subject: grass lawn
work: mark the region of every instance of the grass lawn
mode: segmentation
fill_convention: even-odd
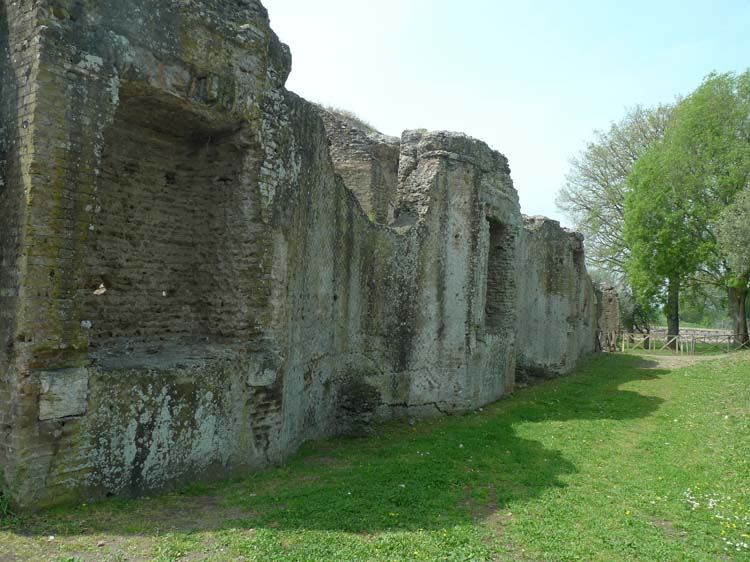
[[[705,358],[610,354],[591,359],[575,374],[523,390],[478,412],[444,418],[387,424],[367,439],[331,440],[309,444],[285,466],[250,475],[242,481],[194,488],[166,496],[136,500],[113,500],[0,521],[0,561],[52,560],[57,562],[146,560],[167,561],[395,561],[418,560],[477,561],[697,561],[750,560],[750,353]]]

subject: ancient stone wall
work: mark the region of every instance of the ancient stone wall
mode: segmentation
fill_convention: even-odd
[[[620,309],[620,303],[618,295],[614,287],[608,284],[601,284],[596,287],[597,313],[597,342],[600,350],[611,351],[616,351],[618,348],[618,338],[622,331]]]
[[[79,2],[40,0],[34,3],[2,0],[3,76],[0,104],[2,113],[0,239],[1,262],[0,445],[4,491],[22,508],[110,494],[136,494],[198,480],[216,479],[282,460],[305,440],[335,433],[368,431],[374,421],[402,415],[430,415],[478,407],[512,390],[518,346],[518,314],[542,314],[523,293],[533,275],[556,308],[568,310],[545,318],[575,333],[574,341],[530,358],[567,369],[586,349],[583,340],[594,327],[583,312],[589,297],[579,238],[572,235],[536,238],[525,231],[506,159],[481,142],[456,133],[406,131],[398,141],[350,126],[284,89],[292,57],[270,29],[265,9],[255,0],[186,0],[168,5],[150,0]],[[519,271],[521,256],[532,245],[550,261]],[[558,251],[565,261],[560,272],[545,272]]]
[[[561,228],[558,222],[544,217],[525,217],[519,251],[518,284],[523,289],[519,291],[519,316],[517,348],[517,366],[520,378],[561,374],[570,371],[581,357],[594,351],[597,316],[596,301],[593,285],[586,271],[582,235]]]

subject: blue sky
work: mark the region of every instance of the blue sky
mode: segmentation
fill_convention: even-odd
[[[382,131],[397,136],[406,128],[444,129],[464,132],[483,140],[508,157],[524,214],[543,214],[568,223],[555,207],[554,198],[565,181],[569,158],[579,152],[597,129],[605,129],[635,104],[654,105],[691,92],[709,71],[741,71],[750,66],[750,1],[562,1],[513,2],[482,0],[373,0],[264,0],[274,29],[293,51],[293,69],[287,87],[308,99],[353,111]]]

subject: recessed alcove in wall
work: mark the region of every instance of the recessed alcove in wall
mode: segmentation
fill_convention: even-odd
[[[485,302],[485,329],[491,333],[501,333],[514,329],[514,309],[516,300],[515,262],[514,239],[512,231],[507,225],[488,218],[489,232],[489,245],[487,267]]]
[[[96,192],[87,210],[89,222],[86,252],[82,320],[89,323],[90,347],[112,350],[124,346],[153,345],[162,342],[202,341],[221,342],[248,337],[254,329],[253,306],[258,296],[259,275],[257,243],[261,229],[257,203],[257,179],[251,155],[236,145],[237,125],[215,122],[183,102],[166,96],[123,95],[111,126],[105,133]]]

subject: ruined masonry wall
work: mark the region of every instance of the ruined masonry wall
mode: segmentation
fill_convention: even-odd
[[[291,67],[291,54],[270,29],[268,15],[258,0],[185,0],[155,9],[153,0],[2,2],[0,14],[2,87],[0,91],[0,303],[0,459],[2,491],[19,507],[34,507],[107,495],[132,495],[235,474],[281,461],[305,440],[340,433],[365,433],[374,421],[405,415],[434,415],[478,407],[512,391],[519,341],[518,312],[526,318],[543,312],[522,300],[528,280],[519,273],[521,253],[565,256],[564,271],[546,288],[559,312],[544,321],[567,326],[576,336],[543,356],[522,355],[545,367],[568,369],[586,349],[588,288],[578,237],[527,238],[506,158],[479,141],[456,133],[406,131],[398,141],[344,125],[283,88]],[[533,264],[523,275],[542,276],[543,270]]]
[[[560,374],[570,371],[582,357],[594,351],[597,322],[597,312],[594,288],[585,266],[582,235],[561,228],[558,222],[542,217],[525,217],[519,252],[518,283],[524,288],[519,293],[519,313],[517,359],[519,378]]]
[[[268,229],[247,219],[265,211],[253,202],[260,199],[262,106],[267,103],[266,93],[283,83],[288,73],[289,53],[269,30],[266,12],[258,2],[225,2],[217,0],[155,10],[149,1],[82,3],[38,2],[28,26],[29,44],[37,49],[38,76],[30,72],[35,103],[29,106],[28,129],[38,125],[29,151],[28,174],[12,178],[7,193],[25,192],[27,206],[15,213],[25,238],[17,272],[23,292],[11,299],[17,307],[13,356],[2,377],[19,381],[3,389],[2,400],[11,402],[11,421],[3,427],[3,441],[12,443],[12,453],[3,461],[5,492],[18,503],[38,505],[107,494],[135,493],[210,475],[219,476],[270,463],[270,433],[279,433],[280,387],[255,388],[247,382],[252,353],[263,347],[269,291],[270,254]],[[21,25],[17,12],[31,3],[3,1],[2,27]]]
[[[597,288],[597,301],[598,317],[597,328],[602,333],[615,334],[621,332],[621,322],[619,302],[618,296],[616,290],[611,285],[603,284]]]

